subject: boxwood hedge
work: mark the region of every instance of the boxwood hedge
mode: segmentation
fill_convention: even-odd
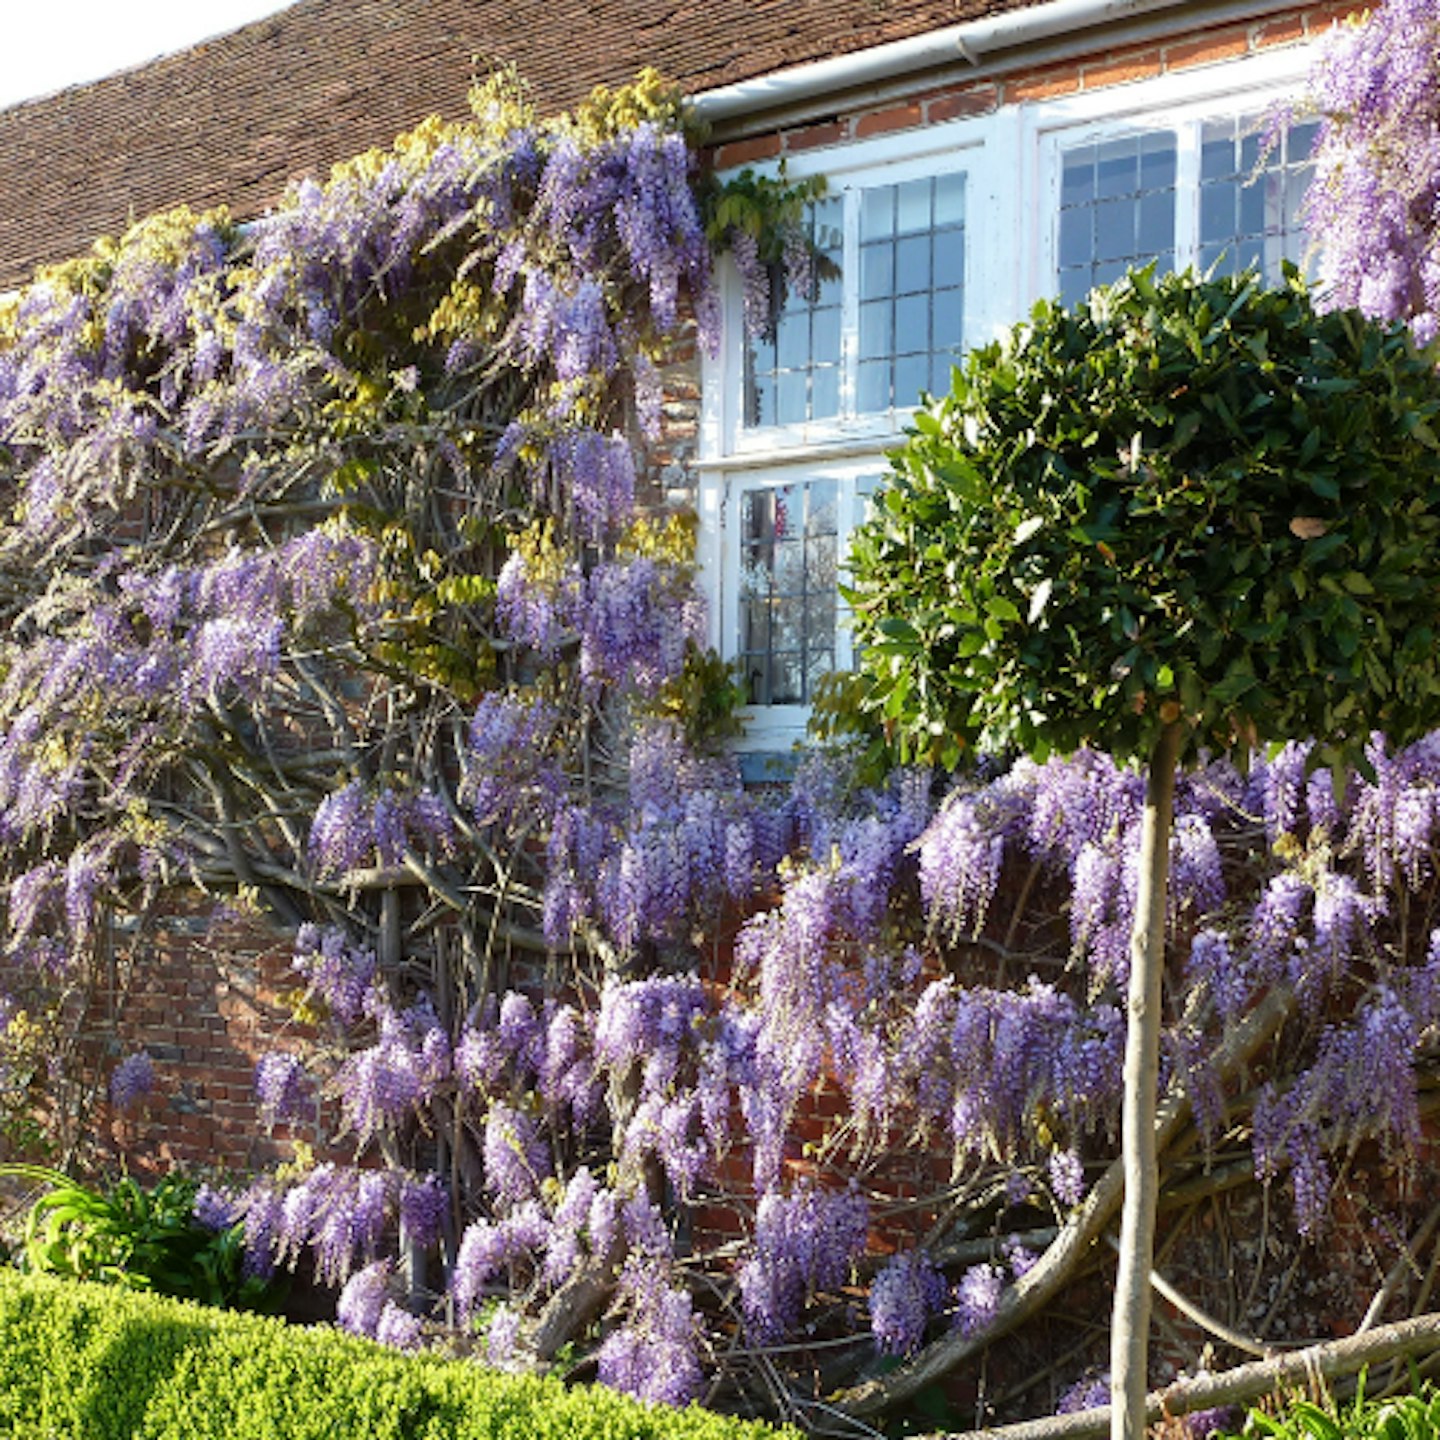
[[[37,1440],[365,1440],[695,1440],[777,1440],[790,1433],[692,1408],[682,1411],[647,1406],[600,1387],[566,1387],[555,1379],[499,1374],[467,1361],[402,1355],[331,1329],[294,1327],[272,1318],[216,1310],[121,1289],[0,1270],[0,1435]]]

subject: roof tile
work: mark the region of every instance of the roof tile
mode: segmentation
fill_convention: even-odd
[[[564,0],[537,4],[500,0],[304,0],[232,33],[106,79],[0,112],[0,290],[21,283],[37,264],[81,253],[95,236],[123,229],[130,220],[182,202],[201,208],[223,203],[244,218],[274,206],[288,182],[389,140],[430,113],[460,118],[472,76],[498,62],[514,62],[545,111],[568,107],[598,83],[619,84],[649,63],[694,92],[913,35],[997,11],[1020,8],[1036,0],[868,0],[851,6],[818,0]]]

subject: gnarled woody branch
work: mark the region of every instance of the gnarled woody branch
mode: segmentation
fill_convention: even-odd
[[[1220,1374],[1207,1374],[1177,1382],[1146,1397],[1146,1421],[1255,1400],[1284,1384],[1347,1376],[1375,1363],[1440,1350],[1440,1314],[1428,1313],[1302,1350],[1246,1364]],[[973,1432],[969,1440],[1085,1440],[1108,1433],[1111,1407],[1104,1406]]]
[[[836,1393],[830,1401],[853,1415],[875,1415],[905,1401],[1038,1312],[1066,1283],[1074,1268],[1102,1232],[1121,1204],[1124,1187],[1123,1161],[1116,1159],[1106,1170],[1081,1206],[1071,1215],[1043,1256],[1003,1294],[991,1322],[970,1334],[952,1332],[931,1343],[908,1362],[888,1374]],[[1213,1062],[1222,1079],[1234,1073],[1274,1036],[1293,1009],[1294,997],[1290,990],[1277,988],[1222,1042]],[[1158,1109],[1155,1131],[1157,1152],[1161,1152],[1173,1141],[1188,1119],[1190,1104],[1182,1089],[1173,1089]]]

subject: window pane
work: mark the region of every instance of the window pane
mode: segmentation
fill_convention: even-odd
[[[1200,234],[1203,243],[1236,234],[1236,186],[1233,179],[1222,184],[1216,183],[1203,186],[1201,191]]]
[[[746,423],[754,427],[773,425],[775,423],[774,382],[773,378],[762,375],[754,375],[747,386]]]
[[[1165,191],[1155,194],[1147,194],[1140,198],[1138,224],[1137,251],[1140,256],[1163,257],[1174,248],[1174,213],[1173,192]]]
[[[862,243],[874,240],[886,240],[892,237],[894,232],[894,208],[895,196],[894,187],[880,187],[864,191],[861,198],[861,231],[860,236]]]
[[[930,257],[932,238],[929,234],[912,236],[899,241],[896,248],[896,290],[900,293],[928,291],[932,283]]]
[[[809,356],[811,343],[809,317],[805,311],[791,308],[782,317],[777,328],[775,351],[777,368],[790,369],[805,364]]]
[[[1240,137],[1240,156],[1239,171],[1242,176],[1247,179],[1253,175],[1263,162],[1264,156],[1264,148],[1261,135],[1248,128]]]
[[[896,305],[896,324],[895,347],[897,354],[930,350],[929,324],[931,309],[931,297],[926,294],[900,297]]]
[[[803,593],[805,576],[804,556],[802,546],[798,541],[792,542],[787,541],[776,546],[774,552],[773,571],[771,577],[772,594],[778,596],[791,596]]]
[[[1234,171],[1234,149],[1233,122],[1214,122],[1206,125],[1202,138],[1201,153],[1201,181],[1230,178]]]
[[[940,353],[931,357],[931,368],[928,389],[933,396],[942,396],[949,393],[952,387],[952,368],[955,358]]]
[[[812,318],[812,342],[817,365],[825,363],[822,357],[839,357],[841,344],[841,311],[837,308],[817,309]]]
[[[1283,138],[1283,147],[1287,165],[1298,166],[1306,165],[1310,161],[1313,149],[1320,127],[1316,121],[1292,127]]]
[[[811,416],[816,419],[832,418],[838,415],[840,406],[839,381],[840,369],[834,366],[813,370],[811,377]]]
[[[803,595],[780,598],[774,602],[771,620],[772,630],[772,644],[775,649],[794,650],[799,648],[804,632],[805,599]]]
[[[837,533],[837,501],[838,483],[832,479],[811,482],[807,488],[808,492],[805,521],[805,533],[807,537],[832,536]]]
[[[808,417],[808,375],[804,370],[797,372],[783,372],[778,376],[776,421],[781,425],[803,423]]]
[[[742,551],[739,592],[739,652],[750,701],[757,704],[808,703],[815,678],[833,668],[838,604],[837,578],[840,483],[830,478],[745,490],[739,496]]]
[[[896,234],[901,235],[923,233],[931,229],[932,198],[933,181],[929,178],[905,183],[897,187],[896,220]]]
[[[949,286],[960,287],[964,282],[964,258],[963,235],[952,231],[939,231],[934,238],[933,284],[938,288]]]
[[[862,246],[862,275],[861,284],[862,294],[877,295],[893,293],[894,285],[894,244],[886,243]]]
[[[863,357],[870,358],[887,355],[893,352],[892,309],[893,302],[888,299],[861,304],[860,310],[860,353]]]
[[[801,656],[793,652],[773,655],[770,667],[771,682],[769,704],[792,704],[803,703],[806,698],[803,685],[803,676]]]
[[[896,362],[895,381],[895,408],[915,409],[919,404],[922,391],[926,388],[929,377],[929,354],[920,354],[899,357]]]
[[[934,179],[934,224],[937,229],[962,225],[964,221],[964,174],[950,174]]]
[[[742,606],[742,643],[745,650],[764,653],[769,651],[769,604],[767,600],[751,599]]]
[[[1253,181],[1242,181],[1239,196],[1238,213],[1234,220],[1234,228],[1230,233],[1237,236],[1257,236],[1266,232],[1267,216],[1280,212],[1280,198],[1284,185],[1283,177],[1260,175]]]
[[[857,407],[862,414],[890,408],[890,383],[891,361],[876,361],[862,360],[858,370]]]
[[[1086,266],[1062,270],[1059,279],[1059,296],[1061,303],[1072,308],[1087,295],[1092,287],[1093,266]]]
[[[1131,199],[1108,201],[1097,206],[1095,214],[1095,259],[1103,261],[1122,259],[1135,254],[1135,235],[1136,207]]]
[[[1223,268],[1234,273],[1255,263],[1268,283],[1280,281],[1282,259],[1303,260],[1306,245],[1299,217],[1300,202],[1314,173],[1308,159],[1317,126],[1297,126],[1266,144],[1264,115],[1249,116],[1206,122],[1202,128],[1201,221],[1201,263],[1224,251]]]
[[[1134,194],[1138,188],[1138,146],[1132,138],[1108,142],[1097,147],[1097,194],[1100,200]]]
[[[1088,264],[1093,255],[1093,208],[1086,206],[1062,210],[1060,218],[1059,243],[1059,263],[1062,269]]]
[[[1095,182],[1094,145],[1079,146],[1067,153],[1062,175],[1061,201],[1062,209],[1088,205],[1094,201],[1096,195]]]
[[[1146,133],[1140,140],[1140,191],[1151,191],[1173,187],[1175,183],[1178,157],[1173,135],[1167,131]]]
[[[1057,237],[1057,278],[1062,300],[1071,305],[1093,287],[1119,277],[1128,268],[1156,261],[1161,270],[1173,267],[1175,188],[1178,152],[1177,135],[1171,130],[1159,130],[1074,147],[1062,154],[1060,210]],[[1223,159],[1217,153],[1209,158],[1213,166]]]
[[[745,424],[751,428],[777,424],[798,424],[838,412],[838,388],[835,384],[811,385],[813,373],[821,366],[839,366],[841,346],[840,281],[834,279],[821,282],[815,295],[788,293],[773,337],[747,338],[744,358]],[[821,251],[839,266],[843,247],[843,201],[837,196],[812,205],[806,217],[812,240]]]
[[[957,289],[936,291],[933,303],[933,341],[937,350],[958,352],[962,333],[962,311],[961,292]],[[943,357],[948,368],[949,354]]]

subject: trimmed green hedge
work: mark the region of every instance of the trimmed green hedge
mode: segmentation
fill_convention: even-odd
[[[466,1361],[404,1356],[333,1330],[293,1327],[271,1318],[216,1310],[115,1288],[0,1270],[0,1435],[37,1440],[350,1440],[656,1440],[773,1440],[790,1433],[693,1408],[683,1411],[649,1407],[600,1387],[567,1388],[556,1380],[498,1374]]]

